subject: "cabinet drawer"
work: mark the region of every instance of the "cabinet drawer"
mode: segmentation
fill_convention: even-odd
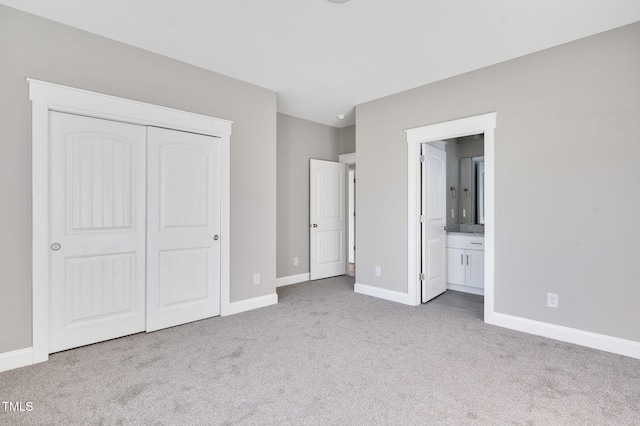
[[[469,236],[451,235],[447,235],[447,247],[452,248],[478,250],[484,251],[484,236]]]

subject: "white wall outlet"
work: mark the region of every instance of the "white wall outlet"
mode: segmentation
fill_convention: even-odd
[[[381,276],[381,268],[380,266],[376,266],[374,272],[376,277],[377,276]]]
[[[558,294],[552,293],[547,293],[547,306],[550,307],[554,308],[558,308]]]
[[[463,218],[466,218],[466,209],[464,209],[462,210],[463,216]]]
[[[455,218],[455,209],[451,209],[451,218]]]
[[[253,284],[256,285],[260,284],[260,275],[259,273],[255,273],[253,276]]]
[[[299,262],[299,258],[298,257],[294,257],[293,260],[293,264],[294,266],[298,266]]]

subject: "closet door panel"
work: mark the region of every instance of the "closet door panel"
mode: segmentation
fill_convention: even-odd
[[[49,352],[55,352],[142,331],[145,327],[145,197],[146,127],[55,112],[51,112],[49,133],[50,149],[50,301]]]
[[[172,130],[150,127],[148,131],[148,207],[147,230],[147,331],[151,331],[214,316],[220,313],[220,142],[218,138]]]

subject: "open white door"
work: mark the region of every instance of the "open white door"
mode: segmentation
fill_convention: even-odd
[[[89,344],[143,331],[145,327],[145,152],[146,127],[55,112],[49,112],[50,169],[50,205],[49,209],[50,231],[50,268],[49,353]]]
[[[346,274],[347,263],[346,254],[347,243],[346,236],[346,181],[347,165],[343,163],[311,159],[310,164],[310,279],[313,280]]]
[[[147,271],[147,331],[152,331],[218,315],[220,314],[220,238],[229,238],[225,235],[220,235],[220,140],[214,137],[165,129],[150,127],[148,131],[148,166]]]
[[[422,154],[424,160],[421,164],[422,200],[422,213],[423,219],[421,231],[422,235],[422,304],[430,300],[446,291],[446,233],[445,229],[446,221],[446,154],[444,150],[427,144],[422,144]]]

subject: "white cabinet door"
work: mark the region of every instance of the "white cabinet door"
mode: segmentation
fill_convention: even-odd
[[[220,235],[220,140],[214,137],[151,127],[148,131],[148,207],[147,230],[147,332],[218,315],[220,314],[220,238],[228,238],[228,235]]]
[[[446,291],[446,233],[445,229],[446,221],[446,151],[427,144],[422,144],[422,154],[425,160],[421,163],[422,197],[422,215],[424,219],[422,226],[422,272],[424,276],[422,283],[422,295],[421,300],[423,304]]]
[[[347,274],[347,262],[346,250],[347,246],[346,231],[347,222],[346,217],[347,212],[346,199],[346,164],[342,163],[311,159],[310,164],[310,279],[314,280],[324,278]]]
[[[465,285],[466,279],[465,249],[447,248],[448,255],[447,270],[447,282],[452,284]]]
[[[466,285],[471,287],[484,288],[484,251],[472,250],[466,250]]]
[[[61,113],[51,112],[49,118],[50,172],[50,298],[49,353],[55,352],[142,331],[145,327],[145,127]]]

